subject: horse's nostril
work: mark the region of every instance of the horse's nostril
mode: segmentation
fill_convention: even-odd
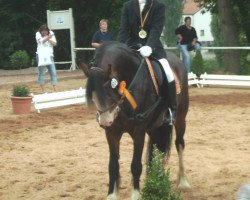
[[[108,126],[100,125],[101,128],[106,129],[107,127]]]

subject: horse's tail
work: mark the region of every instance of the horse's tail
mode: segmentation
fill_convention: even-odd
[[[149,137],[147,151],[147,162],[150,162],[152,159],[154,145],[156,146],[159,151],[164,153],[166,158],[165,161],[169,158],[171,150],[172,143],[173,127],[172,125],[165,124],[162,125],[162,126],[151,132],[150,131]]]

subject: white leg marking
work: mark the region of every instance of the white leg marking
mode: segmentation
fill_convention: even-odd
[[[134,190],[131,197],[131,200],[139,200],[140,196],[140,194],[139,190]]]
[[[186,189],[192,188],[191,187],[186,176],[185,171],[184,163],[183,158],[183,149],[181,145],[179,147],[178,158],[179,156],[179,183],[178,188],[183,190]]]
[[[188,189],[192,188],[191,187],[188,181],[186,176],[182,176],[180,177],[180,181],[178,187],[178,188],[182,190]]]
[[[107,200],[118,200],[119,199],[117,193],[118,195],[118,190],[117,185],[115,182],[114,188],[114,192],[111,194],[107,196]]]
[[[118,200],[117,195],[114,193],[111,194],[107,196],[107,200]]]

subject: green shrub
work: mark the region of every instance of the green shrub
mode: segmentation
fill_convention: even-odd
[[[152,161],[148,164],[147,169],[148,174],[144,184],[144,186],[141,193],[141,199],[139,200],[180,200],[182,199],[179,194],[173,192],[171,180],[170,182],[169,178],[170,172],[169,170],[165,171],[163,165],[164,154],[159,152],[155,146],[153,152],[153,157]]]
[[[10,61],[12,69],[21,69],[28,68],[30,63],[30,59],[26,51],[24,50],[20,50],[15,52],[10,56]]]
[[[12,91],[12,96],[22,97],[26,97],[29,96],[30,92],[28,87],[25,85],[14,85]]]
[[[200,50],[196,50],[196,53],[192,61],[191,66],[191,72],[195,73],[198,77],[199,76],[203,73],[204,73],[203,60],[202,55]]]
[[[219,72],[225,71],[225,67],[224,69],[222,66],[221,67],[217,61],[217,59],[204,59],[203,64],[204,72],[209,73],[207,74],[211,74],[215,73],[215,74]]]
[[[241,55],[241,61],[240,74],[243,75],[250,75],[250,52],[249,54],[246,50],[245,52],[242,52]]]

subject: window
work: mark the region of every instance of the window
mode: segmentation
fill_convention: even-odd
[[[205,31],[204,30],[200,30],[200,36],[205,36]]]

